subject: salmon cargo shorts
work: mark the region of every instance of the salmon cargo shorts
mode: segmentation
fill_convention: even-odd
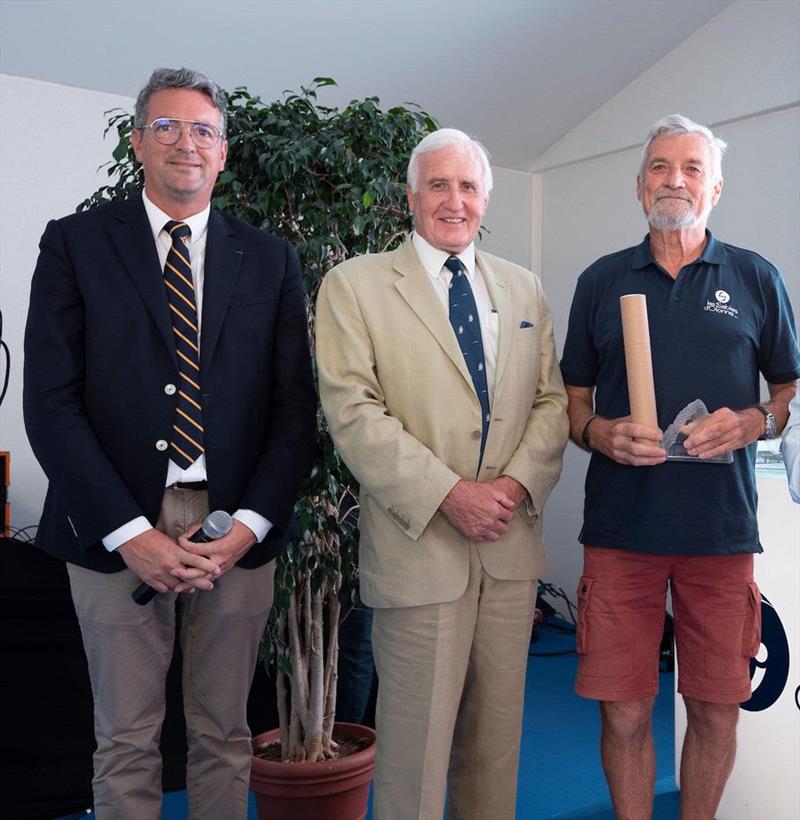
[[[659,648],[663,633],[667,587],[671,588],[679,673],[678,690],[683,696],[714,703],[741,703],[751,695],[749,663],[760,647],[761,612],[760,593],[753,579],[753,555],[675,556],[587,546],[584,551],[584,573],[578,585],[577,648],[579,659],[575,690],[579,695],[601,701],[638,700],[658,693]]]

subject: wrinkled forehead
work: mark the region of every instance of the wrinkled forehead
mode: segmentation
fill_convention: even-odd
[[[419,156],[419,175],[421,181],[430,181],[436,179],[456,179],[460,181],[469,181],[480,185],[483,177],[483,167],[478,156],[476,148],[469,143],[449,145],[432,151],[425,152]]]
[[[665,135],[657,137],[648,148],[646,166],[658,160],[677,163],[694,162],[710,168],[713,167],[713,156],[710,146],[702,135],[694,133],[675,135]]]
[[[150,122],[156,119],[171,118],[201,122],[218,126],[221,120],[221,113],[215,106],[210,97],[203,92],[192,89],[161,89],[152,93],[148,101],[146,111],[146,122]]]

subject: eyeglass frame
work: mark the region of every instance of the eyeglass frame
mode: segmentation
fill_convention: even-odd
[[[216,146],[224,136],[224,132],[217,127],[205,122],[173,117],[159,117],[154,119],[151,123],[141,126],[134,126],[137,130],[142,131],[149,130],[152,134],[154,139],[161,145],[175,145],[180,141],[184,133],[184,128],[180,125],[180,130],[176,139],[172,142],[163,142],[159,140],[153,127],[156,123],[163,122],[190,123],[188,130],[190,138],[195,147],[202,150],[207,150]],[[202,126],[209,129],[213,129],[217,135],[215,141],[210,145],[206,146],[198,144],[193,133],[193,126]]]

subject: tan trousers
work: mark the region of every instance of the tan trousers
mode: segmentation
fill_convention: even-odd
[[[180,639],[183,656],[183,694],[188,746],[187,791],[191,820],[242,820],[246,818],[251,752],[245,708],[257,660],[258,645],[272,603],[274,563],[256,569],[246,570],[235,567],[223,575],[214,590],[190,595],[160,594],[145,606],[136,605],[129,596],[141,581],[129,570],[107,575],[68,564],[72,593],[84,642],[95,705],[94,806],[97,820],[158,820],[161,816],[161,764],[159,741],[165,709],[165,681],[173,650],[177,608],[181,609]],[[207,492],[167,489],[157,527],[174,538],[208,513]]]
[[[536,589],[536,581],[500,581],[486,575],[473,545],[468,586],[462,597],[452,602],[408,608],[375,608],[373,624],[373,648],[379,679],[377,711],[377,751],[374,804],[375,820],[440,820],[448,791],[448,817],[458,820],[512,820],[514,816],[525,677]]]

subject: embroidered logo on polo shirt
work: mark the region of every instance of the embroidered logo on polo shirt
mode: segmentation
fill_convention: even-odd
[[[704,309],[705,311],[723,314],[730,316],[734,318],[739,318],[739,313],[738,309],[729,304],[731,298],[729,293],[721,289],[717,289],[714,295],[714,300],[707,300]]]

